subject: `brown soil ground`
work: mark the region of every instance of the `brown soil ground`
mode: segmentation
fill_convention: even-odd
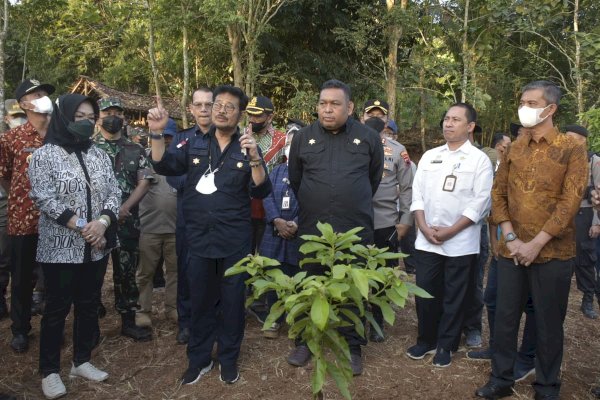
[[[101,322],[103,341],[93,355],[92,363],[111,374],[106,383],[89,383],[80,379],[68,380],[72,351],[71,333],[72,313],[67,323],[66,344],[62,352],[61,371],[68,393],[64,399],[100,400],[105,399],[271,399],[291,400],[311,398],[310,381],[311,368],[293,368],[286,363],[285,358],[293,343],[284,336],[274,340],[263,339],[258,322],[248,319],[239,362],[242,379],[234,385],[225,385],[218,380],[218,370],[213,370],[195,385],[180,387],[179,380],[187,365],[185,347],[175,343],[176,327],[163,316],[162,309],[163,292],[155,292],[154,329],[154,341],[145,343],[136,343],[119,335],[120,323],[112,307],[112,276],[109,268],[104,289],[104,301],[109,313]],[[490,369],[489,362],[474,362],[465,358],[464,351],[456,354],[450,367],[442,369],[433,367],[430,356],[420,361],[409,360],[404,351],[415,342],[417,324],[414,301],[410,300],[405,309],[398,311],[395,327],[387,327],[387,340],[381,344],[370,344],[363,349],[364,374],[356,378],[351,388],[354,399],[473,399],[475,389],[486,382]],[[561,399],[592,399],[589,390],[600,381],[600,342],[598,338],[598,320],[594,321],[584,318],[579,310],[581,296],[573,280],[569,309],[565,325],[565,347],[562,371],[562,384]],[[40,316],[33,318],[31,348],[26,354],[18,355],[10,350],[10,320],[0,321],[0,391],[16,394],[21,399],[43,399],[40,377],[37,373]],[[529,380],[515,386],[516,393],[511,399],[529,399],[534,397]],[[341,399],[333,383],[328,381],[325,388],[325,399]]]

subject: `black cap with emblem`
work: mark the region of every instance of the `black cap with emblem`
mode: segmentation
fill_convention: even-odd
[[[37,80],[33,79],[26,79],[18,86],[15,92],[15,100],[20,101],[22,97],[37,90],[44,90],[48,95],[53,94],[55,90],[54,86],[45,83],[43,84]]]

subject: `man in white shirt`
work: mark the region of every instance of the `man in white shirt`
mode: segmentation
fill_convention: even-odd
[[[418,331],[417,344],[407,350],[407,355],[414,359],[422,359],[425,355],[434,353],[433,366],[446,367],[451,364],[451,353],[457,350],[464,316],[464,300],[473,288],[469,283],[473,281],[480,244],[481,225],[490,208],[491,202],[490,194],[493,180],[493,169],[488,157],[469,142],[469,135],[475,127],[476,112],[470,104],[456,103],[449,108],[443,120],[443,132],[446,144],[426,152],[420,160],[414,180],[411,210],[414,214],[418,229],[417,239],[415,243],[416,284],[432,295],[431,299],[417,298]]]

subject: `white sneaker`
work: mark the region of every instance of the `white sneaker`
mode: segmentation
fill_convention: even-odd
[[[55,399],[65,395],[67,392],[65,387],[58,373],[53,373],[42,379],[42,389],[44,394],[47,399]]]
[[[81,377],[92,381],[99,382],[103,381],[107,379],[109,375],[105,372],[98,369],[88,362],[86,362],[77,367],[73,365],[70,372],[70,378]]]

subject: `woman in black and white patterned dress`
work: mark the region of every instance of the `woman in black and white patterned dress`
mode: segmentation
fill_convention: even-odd
[[[116,246],[116,225],[121,196],[109,157],[94,145],[91,139],[99,108],[92,99],[78,94],[62,95],[57,99],[44,145],[33,153],[29,166],[31,189],[30,195],[41,212],[39,223],[39,240],[37,250],[37,260],[43,267],[47,300],[41,323],[39,370],[43,376],[42,389],[47,398],[57,398],[67,393],[59,375],[61,341],[66,317],[74,303],[73,342],[73,365],[70,371],[70,377],[78,376],[94,381],[102,381],[109,377],[107,373],[96,368],[89,362],[98,329],[98,295],[106,269],[109,251]]]

